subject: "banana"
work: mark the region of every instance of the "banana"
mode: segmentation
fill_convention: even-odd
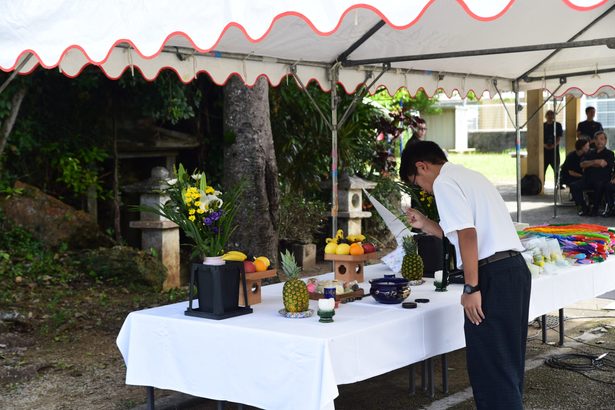
[[[268,258],[264,256],[260,256],[260,257],[255,258],[255,260],[261,260],[265,265],[268,268],[270,265],[271,264],[269,259]]]
[[[228,261],[244,261],[247,259],[247,255],[242,252],[238,251],[229,251],[223,255],[221,259]]]

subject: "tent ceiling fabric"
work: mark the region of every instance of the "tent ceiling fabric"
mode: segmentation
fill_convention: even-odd
[[[27,0],[0,3],[0,69],[12,72],[29,52],[35,55],[19,71],[27,74],[39,64],[47,68],[58,67],[66,76],[76,76],[89,64],[98,65],[110,78],[118,78],[125,70],[139,70],[148,79],[154,79],[162,69],[174,69],[183,81],[189,82],[199,73],[206,72],[217,84],[222,84],[235,72],[250,86],[262,75],[266,75],[273,86],[287,77],[293,64],[302,82],[317,81],[323,89],[330,89],[329,69],[339,56],[382,19],[387,23],[349,55],[347,60],[361,60],[566,42],[615,5],[615,0],[457,0],[392,0],[388,1],[302,0],[186,0],[180,3],[161,0],[110,0],[103,2],[84,2],[76,0],[51,0],[33,3]],[[512,81],[535,67],[528,76],[537,80],[520,84],[521,89],[557,89],[561,75],[579,72],[596,73],[566,77],[566,84],[557,92],[612,93],[615,89],[615,49],[602,46],[563,49],[538,67],[551,50],[397,62],[380,78],[370,91],[384,85],[391,93],[404,86],[413,94],[421,87],[430,95],[441,89],[449,95],[456,89],[464,96],[470,89],[480,95],[484,90],[494,94],[493,79],[497,79],[500,90],[511,90]],[[349,93],[365,82],[368,74],[377,75],[383,65],[340,66],[339,81]],[[613,10],[574,40],[590,40],[615,37],[615,14]]]

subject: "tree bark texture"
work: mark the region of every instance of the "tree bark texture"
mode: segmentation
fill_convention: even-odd
[[[234,76],[226,83],[224,91],[224,133],[233,142],[225,146],[224,155],[224,178],[223,185],[228,188],[243,180],[244,184],[236,220],[238,226],[232,238],[233,245],[256,256],[266,256],[274,262],[278,260],[278,214],[279,202],[278,173],[270,121],[268,89],[269,85],[265,78],[261,77],[252,88],[247,87],[238,77]]]
[[[13,96],[11,100],[11,106],[9,114],[2,124],[0,128],[0,158],[2,157],[7,142],[14,125],[22,103],[27,92],[27,88],[22,85]],[[2,164],[0,160],[0,173]]]

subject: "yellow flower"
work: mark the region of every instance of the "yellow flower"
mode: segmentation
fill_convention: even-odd
[[[214,188],[210,186],[207,186],[205,190],[205,194],[214,194],[215,192]]]
[[[200,208],[195,211],[199,214],[203,214],[205,211],[205,210]]]
[[[189,215],[194,215],[196,211],[194,210],[196,209],[189,209]]]
[[[197,218],[193,215],[191,215],[187,218],[191,221],[193,221]]]
[[[195,201],[194,204],[194,206],[199,207],[201,206],[201,201]]]

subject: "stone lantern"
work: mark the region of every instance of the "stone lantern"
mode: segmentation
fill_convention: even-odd
[[[362,189],[372,190],[377,184],[373,182],[364,180],[356,176],[349,176],[345,174],[340,179],[338,186],[338,202],[339,206],[338,215],[338,227],[344,231],[345,235],[356,235],[361,234],[361,219],[371,217],[371,212],[362,211]]]
[[[163,289],[176,288],[180,286],[180,275],[179,228],[175,223],[159,215],[145,211],[140,211],[140,221],[130,221],[129,227],[141,230],[141,249],[146,250],[153,249],[167,270],[167,276],[163,284]],[[154,167],[151,172],[151,176],[147,180],[123,187],[125,192],[140,194],[140,205],[153,206],[164,203],[170,198],[162,191],[168,187],[166,182],[169,178],[169,171],[163,167]]]

